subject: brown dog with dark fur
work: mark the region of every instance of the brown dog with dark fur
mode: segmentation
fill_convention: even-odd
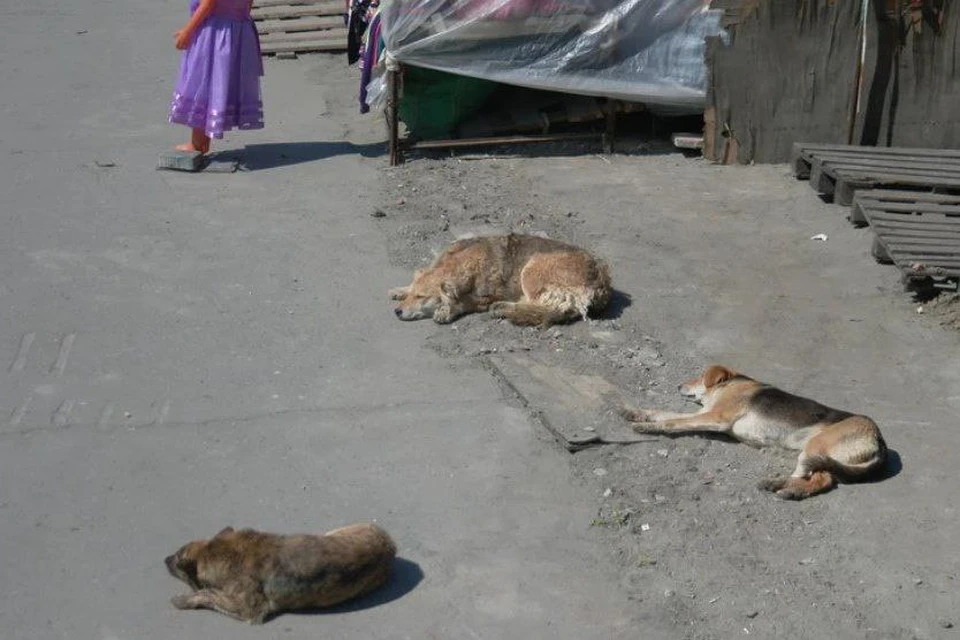
[[[701,375],[680,385],[681,394],[699,401],[704,408],[697,413],[687,414],[662,411],[621,409],[621,415],[635,423],[634,431],[678,435],[697,433],[721,433],[757,447],[775,445],[800,451],[797,466],[792,475],[762,482],[759,488],[773,492],[781,498],[800,500],[831,489],[837,479],[860,480],[876,475],[884,466],[887,454],[885,442],[875,422],[868,417],[830,408],[809,399],[790,394],[721,366],[710,366]]]
[[[174,597],[170,602],[179,609],[210,609],[252,624],[261,624],[271,615],[285,611],[329,607],[374,590],[388,580],[397,549],[388,534],[377,525],[363,523],[334,530],[322,535],[278,535],[247,529],[236,531],[231,527],[224,528],[213,539],[189,542],[164,561],[170,573],[190,586],[195,593]]]

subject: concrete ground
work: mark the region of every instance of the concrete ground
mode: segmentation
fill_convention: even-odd
[[[186,130],[166,124],[166,109],[178,60],[170,36],[186,17],[186,2],[10,0],[0,8],[4,32],[0,53],[0,394],[0,636],[7,638],[509,638],[610,638],[641,618],[618,587],[615,563],[589,524],[595,510],[585,488],[572,480],[570,460],[480,368],[454,366],[423,343],[430,326],[396,323],[384,292],[410,274],[388,260],[385,238],[371,215],[385,179],[381,124],[355,114],[356,71],[345,69],[345,58],[320,56],[268,62],[264,88],[268,129],[230,134],[218,148],[245,148],[248,171],[232,174],[180,174],[154,171],[157,153],[186,138]],[[167,601],[187,588],[166,574],[161,559],[191,538],[209,536],[227,524],[285,532],[322,531],[361,519],[375,519],[395,536],[402,559],[391,587],[350,607],[324,615],[287,615],[256,629],[210,612],[179,612]],[[649,624],[643,637],[671,637],[670,628]]]

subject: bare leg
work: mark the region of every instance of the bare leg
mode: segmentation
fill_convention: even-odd
[[[185,144],[177,145],[176,149],[184,152],[198,151],[203,154],[209,153],[210,143],[210,139],[202,129],[193,128],[191,136],[191,142]]]

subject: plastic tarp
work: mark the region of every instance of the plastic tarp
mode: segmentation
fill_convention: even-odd
[[[705,37],[721,34],[721,12],[708,9],[709,0],[381,0],[380,11],[386,55],[401,63],[520,86],[647,103],[677,113],[702,111],[706,92]]]

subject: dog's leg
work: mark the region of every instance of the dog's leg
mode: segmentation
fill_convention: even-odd
[[[234,597],[220,590],[203,589],[188,595],[177,596],[171,599],[173,606],[179,609],[209,609],[236,619],[254,624],[262,624],[269,612],[265,599],[259,592],[253,593],[249,590],[258,588],[251,584],[244,587],[242,596]]]
[[[783,478],[775,478],[761,482],[758,486],[761,490],[773,492],[780,498],[790,500],[801,500],[829,490],[834,486],[835,482],[832,474],[827,471],[815,471],[807,477],[798,477],[794,476]]]
[[[639,412],[637,417],[646,418],[645,420],[631,420],[635,431],[643,433],[657,433],[669,435],[679,435],[689,433],[720,433],[729,434],[732,429],[732,421],[726,417],[711,411],[706,411],[695,414],[681,414],[658,421],[653,421],[649,412]],[[651,412],[655,415],[660,412]]]
[[[410,286],[406,286],[402,287],[397,287],[389,290],[388,295],[393,300],[402,300],[406,298],[409,294],[410,290]]]
[[[791,477],[774,478],[760,482],[757,488],[775,493],[779,498],[794,500],[800,500],[827,491],[834,486],[835,480],[832,474],[828,471],[818,467],[815,459],[802,452],[798,457],[797,465]]]

